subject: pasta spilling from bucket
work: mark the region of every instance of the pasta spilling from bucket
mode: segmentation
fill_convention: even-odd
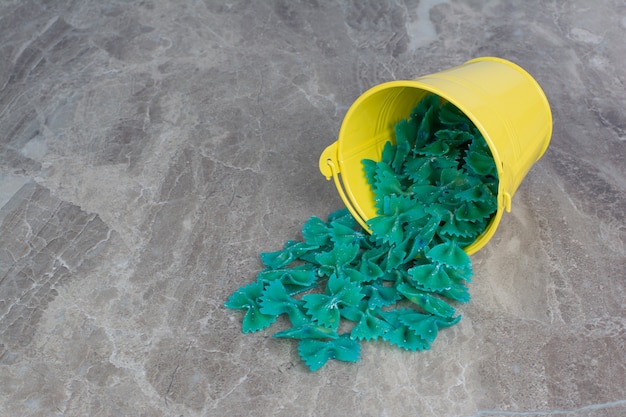
[[[244,334],[268,328],[281,315],[287,316],[292,326],[273,335],[278,338],[298,339],[298,354],[311,371],[316,371],[330,359],[351,362],[360,360],[360,342],[380,340],[410,351],[428,350],[440,330],[458,323],[460,318],[453,305],[470,301],[467,285],[473,275],[470,257],[462,250],[482,233],[497,209],[498,180],[496,166],[484,138],[468,117],[450,103],[443,103],[437,95],[428,95],[419,102],[408,118],[395,125],[395,144],[386,143],[380,161],[363,160],[364,172],[375,196],[377,216],[366,222],[372,234],[364,230],[345,209],[332,213],[326,221],[313,216],[303,225],[301,241],[288,241],[282,250],[259,255],[265,267],[258,275],[256,281],[234,292],[225,304],[228,308],[245,310],[242,327]]]

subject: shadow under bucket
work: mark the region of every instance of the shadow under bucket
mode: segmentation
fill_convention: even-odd
[[[367,91],[356,100],[346,114],[339,133],[338,140],[324,150],[319,161],[320,172],[328,179],[333,179],[340,195],[346,206],[358,222],[368,231],[367,221],[377,215],[374,203],[374,194],[366,178],[362,163],[364,159],[380,161],[385,142],[395,143],[394,127],[399,121],[408,118],[415,105],[426,95],[435,94],[454,105],[464,113],[481,133],[489,147],[498,172],[497,210],[484,231],[475,241],[464,248],[465,252],[470,255],[482,248],[494,234],[505,209],[510,213],[512,197],[529,170],[547,149],[552,134],[552,117],[548,101],[540,86],[525,70],[513,63],[503,59],[491,57],[483,57],[471,60],[459,66],[412,80],[391,81],[374,87]]]

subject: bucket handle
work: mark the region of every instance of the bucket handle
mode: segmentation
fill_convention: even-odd
[[[320,170],[325,176],[327,180],[333,179],[338,192],[346,207],[358,223],[371,234],[371,230],[367,225],[366,220],[357,212],[345,191],[339,176],[340,171],[336,163],[337,147],[337,142],[335,142],[327,147],[322,154],[320,158]]]

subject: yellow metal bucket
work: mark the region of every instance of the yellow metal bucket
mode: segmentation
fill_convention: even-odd
[[[388,141],[395,143],[394,127],[397,122],[408,118],[412,109],[426,94],[433,93],[450,102],[463,111],[481,132],[490,149],[498,170],[499,180],[497,211],[485,230],[473,243],[463,249],[470,255],[482,248],[494,234],[505,208],[510,213],[512,197],[530,168],[543,154],[548,146],[552,131],[552,117],[548,101],[540,86],[525,70],[513,63],[503,59],[491,57],[482,57],[453,68],[411,80],[392,81],[373,87],[358,98],[349,109],[343,121],[337,141],[325,149],[320,158],[319,164],[320,170],[329,180],[333,178],[340,196],[356,220],[368,231],[366,221],[375,216],[374,196],[365,176],[362,159],[380,160],[384,144]]]

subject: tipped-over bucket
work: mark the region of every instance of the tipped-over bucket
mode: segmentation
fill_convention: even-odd
[[[412,80],[392,81],[373,87],[358,98],[349,109],[343,121],[337,141],[324,150],[319,161],[320,170],[329,180],[333,178],[341,198],[357,221],[368,231],[366,221],[376,216],[374,195],[364,173],[362,159],[380,160],[385,142],[395,143],[394,127],[397,122],[408,118],[412,109],[426,95],[432,93],[453,104],[467,116],[481,132],[490,149],[498,170],[499,181],[496,212],[483,233],[471,244],[464,248],[468,254],[473,254],[485,245],[495,232],[504,210],[510,212],[512,197],[530,168],[543,154],[548,146],[552,131],[552,116],[547,98],[538,83],[523,69],[515,64],[500,58],[484,57],[471,60],[460,66]]]

